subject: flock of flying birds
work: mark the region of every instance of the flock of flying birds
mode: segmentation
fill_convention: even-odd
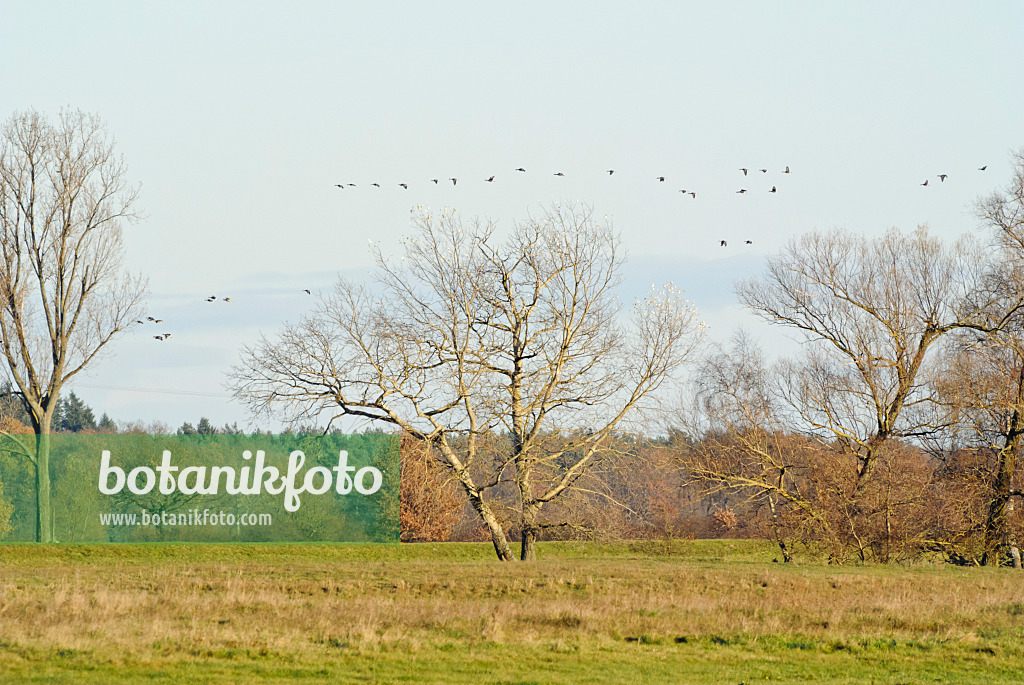
[[[696,199],[698,192],[686,189],[680,189],[679,192],[685,195],[690,195],[692,199]],[[358,186],[354,183],[339,183],[334,186],[341,189],[353,188]],[[492,175],[482,180],[484,182],[494,183],[496,175]],[[667,176],[657,176],[653,179],[659,182],[666,182]],[[410,189],[408,183],[402,182],[396,185],[406,190]],[[446,179],[456,186],[460,179],[456,177]],[[745,177],[752,170],[749,168],[739,168]],[[552,176],[561,177],[566,177],[565,172],[557,171]],[[433,178],[428,180],[436,185],[440,183],[441,179],[437,178]],[[609,169],[604,172],[611,176],[616,173],[616,169]],[[739,194],[744,194],[749,191],[745,188],[741,188],[735,192]],[[520,167],[513,170],[516,172],[527,173],[525,168]],[[781,172],[787,175],[791,173],[789,165]],[[766,167],[756,170],[762,173],[767,174],[769,170]],[[375,182],[368,185],[378,188],[382,187],[380,183]],[[773,185],[769,193],[777,193],[777,187]]]
[[[757,171],[763,174],[767,174],[769,170],[765,168],[754,169],[742,167],[738,169],[746,178],[753,171]],[[204,299],[211,304],[219,299],[223,302],[232,303],[231,297],[219,297],[212,295]],[[163,320],[148,316],[145,321],[138,319],[135,323],[144,325],[148,322],[156,324],[163,323]],[[170,332],[151,336],[158,341],[167,341],[173,336]],[[686,189],[680,189],[679,192],[685,195],[690,195],[692,199],[697,199],[698,192]],[[353,182],[343,184],[334,184],[338,188],[342,189],[357,187]],[[935,175],[943,184],[950,174],[943,173]],[[667,181],[667,176],[656,176],[653,180],[663,183]],[[492,175],[482,181],[491,183],[495,181],[496,175]],[[407,191],[410,184],[403,182],[396,184]],[[772,185],[768,193],[778,193],[777,185]],[[447,178],[455,186],[460,179],[456,177]],[[735,194],[746,194],[749,190],[741,187]],[[792,173],[788,164],[781,173],[786,174]],[[428,181],[438,185],[442,179],[433,178]],[[617,172],[613,169],[609,169],[605,171],[610,177]],[[720,247],[727,247],[727,240],[719,240]],[[986,172],[988,164],[977,168],[978,171]],[[559,177],[565,177],[565,173],[559,171],[552,175]],[[526,173],[526,169],[521,167],[513,170],[522,173]],[[927,187],[930,179],[926,179],[919,185]],[[374,182],[369,185],[381,189],[381,184]],[[746,239],[743,244],[749,245],[754,244],[752,240]],[[312,294],[311,289],[302,289],[308,295]]]
[[[136,320],[135,323],[144,326],[147,322],[157,324],[163,323],[163,319],[158,319],[148,315],[145,320]],[[231,297],[219,297],[212,295],[204,299],[208,303],[214,302],[219,299],[227,304],[232,302]],[[164,341],[168,340],[173,336],[169,331],[161,334],[153,335],[152,338],[158,341]],[[311,289],[304,289],[301,291],[308,295],[312,294]]]

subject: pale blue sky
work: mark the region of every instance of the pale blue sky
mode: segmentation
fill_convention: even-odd
[[[742,324],[782,350],[781,338],[734,305],[732,282],[759,269],[765,256],[802,231],[839,226],[872,234],[925,223],[949,239],[974,229],[968,203],[1007,182],[1009,150],[1024,145],[1024,2],[864,2],[486,3],[31,2],[0,1],[0,118],[29,106],[51,113],[67,105],[101,114],[142,189],[140,204],[149,218],[129,231],[129,265],[151,278],[151,310],[175,337],[159,344],[144,329],[126,337],[75,389],[93,407],[118,419],[161,419],[173,427],[205,415],[216,423],[245,420],[244,411],[223,396],[223,373],[236,361],[239,344],[299,316],[311,302],[301,288],[328,289],[340,269],[357,276],[369,266],[368,236],[397,246],[413,205],[451,205],[464,215],[484,214],[508,222],[554,200],[583,200],[614,219],[631,253],[626,296],[670,278],[693,298],[720,340]],[[107,390],[100,385],[206,394]],[[232,296],[231,304],[204,302],[209,294]],[[429,179],[459,177],[459,185],[429,183]],[[771,170],[744,178],[739,167]],[[681,187],[699,192],[697,200],[679,194]],[[359,187],[340,191],[333,184],[352,182]]]

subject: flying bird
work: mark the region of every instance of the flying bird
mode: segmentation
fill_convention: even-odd
[[[494,175],[493,175],[486,179],[485,178],[486,182],[493,182],[495,177]]]
[[[688,191],[684,189],[682,189],[678,191],[681,193],[686,194]]]
[[[343,189],[346,187],[342,184],[334,184],[339,188]]]
[[[154,323],[161,323],[164,321],[161,319],[154,319]]]
[[[222,299],[224,300],[222,301],[226,302],[230,302],[232,301],[230,297],[226,297]]]
[[[526,169],[524,168],[517,168],[514,170],[521,172],[526,172]]]
[[[921,184],[920,185],[924,186],[928,186],[928,181],[927,179]]]
[[[565,175],[565,174],[561,172],[557,172],[553,175],[557,176],[561,176],[560,177]]]
[[[380,186],[380,184],[378,183],[372,183],[371,185],[379,188]]]
[[[787,165],[783,173],[789,174],[790,173],[790,167]]]
[[[759,170],[763,173],[767,173],[768,170],[765,168],[763,168]]]
[[[987,165],[981,167],[977,170],[981,171],[985,171],[987,169]]]
[[[720,246],[724,247],[727,246],[727,241],[725,240],[720,240]]]
[[[613,175],[615,172],[615,170],[613,169],[608,169],[607,172],[609,176]]]
[[[311,290],[307,289],[304,289],[304,292],[307,294],[311,294]]]
[[[458,178],[451,178],[448,180],[451,180],[454,186],[455,184],[456,186]]]
[[[140,324],[144,324],[144,322],[140,320],[136,320],[136,323]]]
[[[696,192],[690,192],[691,197],[694,199],[696,198],[697,194]]]
[[[666,177],[664,176],[660,176],[656,179],[660,182],[664,182],[666,179]]]
[[[213,296],[206,298],[207,303],[208,302],[212,302],[216,300],[217,298]]]
[[[146,317],[148,321],[153,322],[156,320],[153,317],[149,316],[150,317]]]
[[[777,190],[776,186],[773,186],[771,190],[768,192],[772,193],[776,193],[777,191]]]
[[[739,194],[743,194],[747,192],[747,190],[745,189],[741,189],[737,191],[735,191]]]
[[[348,183],[350,184],[346,184],[350,187],[356,187],[356,184],[352,183]]]
[[[408,188],[408,184],[404,183],[397,184],[407,190]]]
[[[748,173],[749,169],[747,168],[742,168],[738,169],[741,170],[745,177]]]
[[[439,183],[439,179],[435,178],[430,180],[437,185]]]
[[[745,244],[753,244],[753,241],[751,240],[744,240]]]
[[[938,177],[940,178],[940,182],[944,182],[945,180],[948,176],[947,174],[939,174]]]
[[[164,339],[168,339],[171,337],[171,333],[166,333],[162,335]]]
[[[164,340],[164,336],[160,335],[154,335],[153,338],[157,340]]]

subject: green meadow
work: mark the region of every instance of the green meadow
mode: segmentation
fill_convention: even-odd
[[[909,567],[773,563],[773,547],[757,541],[691,541],[674,543],[545,543],[535,564],[498,564],[489,544],[353,545],[125,545],[69,546],[9,545],[0,547],[0,675],[2,682],[110,683],[115,682],[409,682],[554,683],[673,682],[692,683],[815,682],[831,683],[1014,682],[1024,681],[1024,576],[1011,570],[922,564]]]

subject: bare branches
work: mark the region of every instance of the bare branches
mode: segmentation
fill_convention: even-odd
[[[540,527],[560,523],[537,518],[543,507],[571,489],[601,455],[607,440],[626,419],[652,407],[656,393],[694,351],[702,328],[691,305],[670,287],[639,304],[632,320],[623,320],[614,292],[622,260],[618,238],[607,223],[596,221],[588,207],[555,205],[544,216],[516,224],[502,241],[493,222],[463,221],[452,211],[415,213],[416,234],[403,242],[404,253],[397,261],[376,247],[377,281],[374,290],[341,282],[307,319],[285,330],[277,341],[264,340],[244,352],[241,364],[232,371],[235,393],[254,413],[271,412],[295,421],[321,416],[353,416],[390,424],[434,446],[488,526],[501,559],[509,546],[484,493],[508,483],[518,492],[525,558],[532,558],[532,544]]]
[[[98,117],[77,111],[63,111],[53,123],[34,110],[13,115],[0,129],[0,344],[5,370],[24,398],[36,434],[46,434],[63,384],[102,354],[112,340],[140,315],[146,291],[146,280],[123,272],[122,225],[139,218],[134,206],[138,190],[128,184],[124,161],[114,153],[113,143]],[[38,454],[40,516],[48,516],[48,465]],[[49,534],[42,529],[40,540]]]

